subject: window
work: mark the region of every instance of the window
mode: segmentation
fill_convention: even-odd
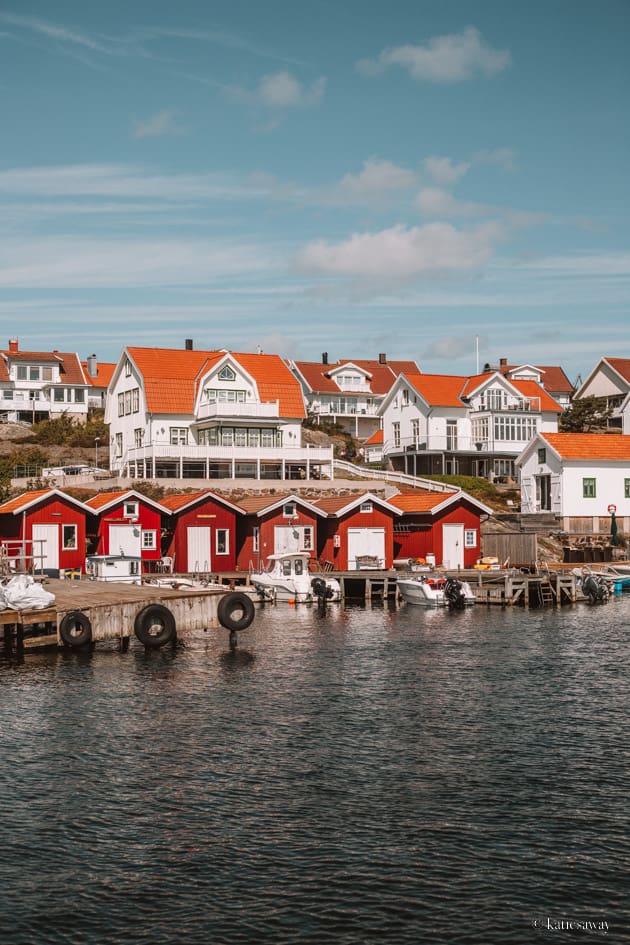
[[[236,428],[235,433],[234,442],[236,447],[245,447],[247,444],[247,433],[246,429],[242,428]]]
[[[64,524],[62,527],[62,534],[63,550],[77,550],[77,526],[73,524],[68,525]]]
[[[466,529],[464,536],[465,544],[465,548],[473,548],[477,547],[477,533],[475,529]]]
[[[134,444],[137,449],[143,446],[144,432],[144,428],[134,428]]]
[[[626,498],[630,498],[630,479],[626,478],[624,481],[624,497]]]
[[[131,391],[126,391],[124,394],[124,411],[126,415],[131,414]]]
[[[29,381],[40,381],[40,368],[31,366],[29,369]]]
[[[157,534],[156,530],[142,530],[142,548],[145,550],[157,550]]]
[[[188,442],[188,428],[172,427],[170,429],[170,445],[186,445]]]
[[[17,370],[17,380],[27,380],[27,367],[24,365],[18,365]]]
[[[546,462],[546,448],[539,448],[537,452],[538,458],[538,463],[541,464],[545,464]]]
[[[123,437],[122,433],[117,433],[115,442],[116,450],[116,456],[121,458],[123,451]]]
[[[137,501],[126,501],[124,504],[124,509],[123,513],[126,518],[135,518],[138,516],[139,506]]]
[[[3,393],[4,399],[11,400],[13,399],[13,390],[11,389],[5,389]]]
[[[414,444],[417,444],[419,437],[419,420],[414,418],[411,422],[411,433]]]
[[[131,363],[128,358],[125,361],[125,376],[130,376],[132,372]]]
[[[217,528],[215,532],[216,550],[216,554],[229,554],[229,530],[224,528]]]
[[[222,381],[228,381],[232,382],[236,380],[236,375],[232,368],[228,365],[224,365],[224,367],[220,371],[218,375],[218,379]]]
[[[132,412],[134,413],[139,412],[139,388],[134,388],[132,391]]]
[[[589,478],[583,478],[583,498],[596,498],[596,479],[588,477]]]
[[[400,447],[400,423],[395,421],[392,425],[393,446],[397,448]]]
[[[305,526],[303,529],[303,533],[302,550],[309,551],[313,550],[313,526]]]
[[[119,392],[118,397],[118,415],[119,417],[124,415],[124,394]]]
[[[409,403],[409,390],[407,389],[403,389],[401,393],[402,399],[402,405],[403,407],[408,405]]]
[[[274,447],[274,430],[262,430],[261,435],[261,447]]]
[[[257,429],[248,429],[248,445],[251,447],[258,447],[260,442],[260,431]]]
[[[260,548],[260,526],[254,526],[252,531],[253,549],[253,553],[258,553]]]
[[[30,390],[29,393],[29,400],[33,401],[41,399],[40,398],[40,394],[39,390]]]
[[[373,503],[370,501],[366,501],[361,503],[359,509],[360,513],[373,513]]]
[[[42,380],[50,382],[53,380],[53,371],[52,367],[42,367]]]
[[[76,388],[74,391],[74,399],[75,403],[85,403],[85,393],[84,389],[80,388]]]
[[[234,444],[234,430],[231,428],[224,428],[222,431],[222,445],[225,446],[232,447]]]
[[[283,518],[292,518],[297,515],[297,510],[295,502],[290,502],[283,505]]]

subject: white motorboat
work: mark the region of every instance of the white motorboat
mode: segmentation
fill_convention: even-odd
[[[271,595],[275,601],[312,602],[315,595],[313,583],[324,581],[326,600],[341,600],[341,588],[338,580],[321,575],[313,576],[309,573],[310,554],[306,552],[287,552],[270,555],[268,568],[250,574],[250,582],[257,590],[260,596],[267,600]],[[322,585],[316,585],[316,590]]]
[[[87,558],[86,571],[89,577],[94,580],[122,583],[142,584],[142,557],[133,555],[118,555],[92,555]]]
[[[408,603],[436,607],[447,607],[451,609],[462,609],[475,603],[475,598],[469,583],[453,577],[445,578],[432,578],[423,574],[404,578],[397,578],[397,585],[401,598]]]

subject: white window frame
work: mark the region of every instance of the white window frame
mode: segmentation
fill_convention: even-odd
[[[254,553],[258,553],[260,549],[260,526],[254,526],[252,530],[252,549]]]
[[[362,514],[369,514],[373,512],[373,503],[370,499],[366,501],[361,503],[358,511]]]
[[[228,528],[215,528],[215,551],[216,555],[228,555],[230,552],[230,532]],[[224,548],[220,549],[220,538],[222,538],[224,542]]]
[[[62,524],[62,547],[64,551],[77,550],[78,548],[78,530],[76,524]],[[73,536],[69,541],[66,537],[67,534]]]
[[[465,529],[464,536],[464,548],[476,548],[478,543],[477,540],[477,529]]]
[[[297,513],[297,507],[295,502],[288,502],[283,505],[283,517],[292,519]]]
[[[157,550],[157,529],[148,529],[146,530],[142,530],[141,534],[142,538],[142,550]]]
[[[137,518],[139,513],[139,502],[134,500],[124,501],[123,510],[123,514],[125,518]]]

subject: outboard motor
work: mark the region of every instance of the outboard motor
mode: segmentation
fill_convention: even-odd
[[[590,603],[603,603],[608,601],[610,593],[608,583],[602,577],[591,574],[587,574],[582,581],[582,591],[589,599]]]
[[[325,580],[319,576],[312,579],[311,584],[312,592],[317,601],[318,609],[318,613],[322,614],[325,612],[327,599],[332,596],[332,589],[329,588]]]
[[[464,609],[466,605],[466,596],[464,590],[460,581],[455,578],[449,577],[446,581],[444,588],[444,597],[449,609]]]

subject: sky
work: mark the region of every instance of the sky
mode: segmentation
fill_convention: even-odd
[[[24,350],[69,350],[115,362],[125,344],[181,348],[189,337],[197,348],[263,351],[300,360],[370,358],[415,359],[423,372],[471,374],[488,362],[561,364],[571,380],[586,376],[602,356],[630,357],[630,218],[628,205],[630,56],[630,4],[625,0],[530,0],[523,4],[494,0],[318,0],[314,3],[279,0],[108,0],[107,4],[75,0],[1,0],[0,13],[0,348],[15,336]]]

